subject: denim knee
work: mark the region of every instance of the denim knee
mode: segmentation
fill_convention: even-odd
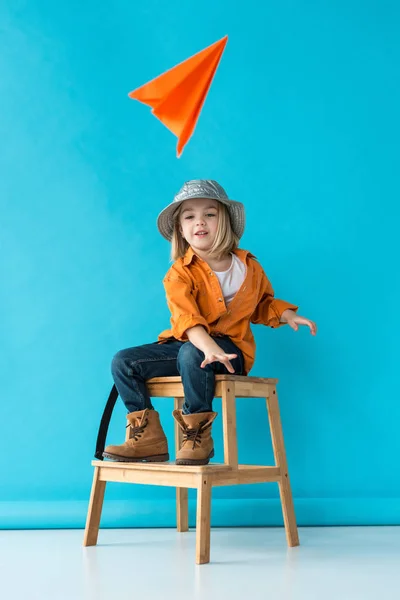
[[[115,375],[119,374],[121,372],[124,362],[122,355],[122,354],[121,350],[120,352],[116,353],[111,362],[111,373],[114,379],[115,379]]]
[[[122,351],[117,352],[113,358],[111,364],[111,372],[113,377],[122,373],[124,374],[133,375],[133,369],[134,357],[132,357],[132,353],[129,353],[129,359],[125,350],[120,350]]]
[[[180,372],[182,367],[191,369],[199,367],[204,359],[204,353],[193,345],[191,342],[186,342],[181,347],[178,354],[177,361],[178,368]]]

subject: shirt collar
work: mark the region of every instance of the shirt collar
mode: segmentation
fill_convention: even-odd
[[[183,265],[186,266],[190,264],[193,260],[196,255],[191,247],[190,245],[184,256],[183,261]],[[233,252],[244,262],[245,262],[248,255],[251,258],[256,258],[253,254],[246,250],[241,249],[237,249]]]
[[[237,249],[237,250],[233,252],[244,262],[246,262],[246,259],[247,257],[252,258],[257,258],[252,253],[246,250],[242,249]]]
[[[186,266],[191,263],[195,255],[195,254],[190,245],[184,256],[183,261],[184,266]]]

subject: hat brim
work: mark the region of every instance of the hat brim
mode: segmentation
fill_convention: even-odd
[[[236,236],[240,239],[244,233],[245,217],[244,205],[240,202],[234,200],[214,198],[217,201],[223,204],[227,207],[230,219],[232,229]],[[157,226],[162,236],[170,242],[172,239],[174,227],[174,215],[184,200],[176,202],[173,202],[166,207],[158,216],[157,221]]]

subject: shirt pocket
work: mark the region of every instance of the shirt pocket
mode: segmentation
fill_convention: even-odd
[[[194,285],[194,293],[196,302],[200,312],[202,316],[206,318],[210,315],[211,311],[211,305],[209,293],[206,284],[203,282],[196,282]]]

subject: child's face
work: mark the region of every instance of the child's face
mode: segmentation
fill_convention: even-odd
[[[203,199],[188,200],[182,203],[181,211],[179,220],[181,233],[186,240],[195,251],[206,252],[212,247],[216,236],[219,216],[219,206],[217,200]]]

